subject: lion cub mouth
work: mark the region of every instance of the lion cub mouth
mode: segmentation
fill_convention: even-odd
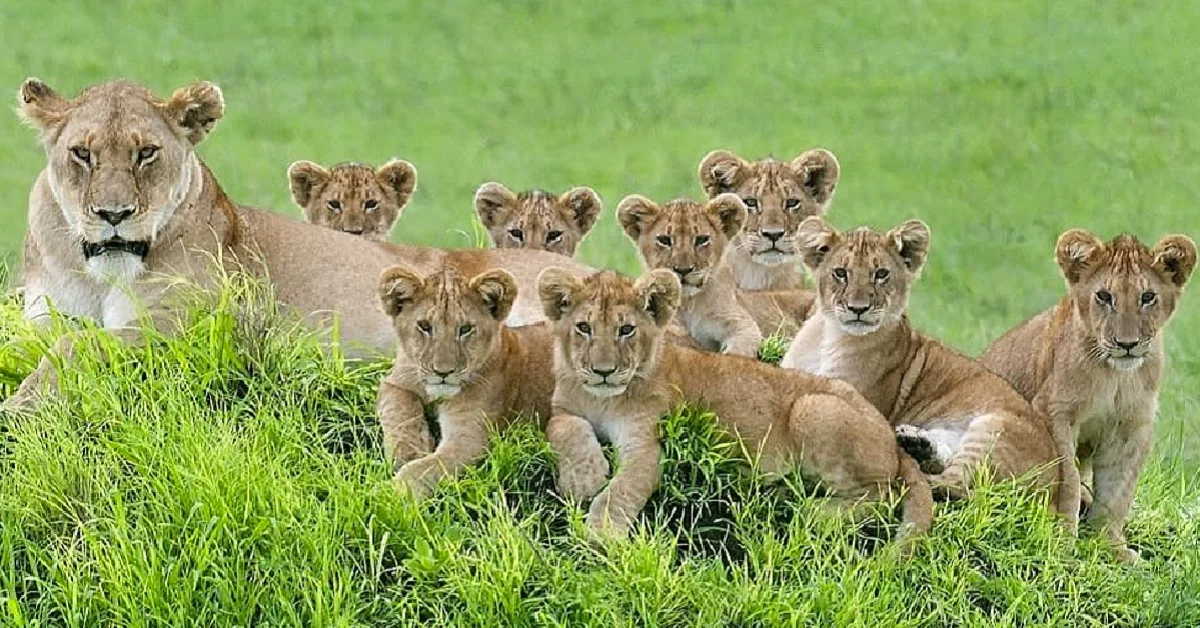
[[[82,250],[85,260],[112,252],[122,252],[137,256],[140,259],[144,259],[148,253],[149,243],[145,241],[129,241],[118,237],[100,242],[82,242]]]

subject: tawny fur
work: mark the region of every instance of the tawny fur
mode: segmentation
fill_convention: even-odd
[[[980,358],[982,363],[1008,380],[1039,411],[1050,417],[1058,445],[1066,457],[1059,509],[1075,524],[1080,510],[1080,473],[1075,461],[1090,467],[1094,480],[1093,501],[1088,511],[1089,523],[1111,541],[1120,558],[1132,560],[1138,556],[1126,543],[1124,529],[1134,496],[1138,475],[1153,444],[1157,398],[1165,362],[1162,334],[1196,265],[1196,245],[1185,235],[1164,236],[1151,250],[1130,235],[1121,235],[1106,244],[1085,230],[1070,230],[1059,237],[1055,253],[1069,292],[1056,306],[1023,323],[994,342]]]
[[[698,173],[701,186],[710,199],[722,193],[734,193],[748,204],[748,217],[727,255],[737,286],[748,290],[790,290],[803,288],[803,268],[797,247],[796,230],[801,221],[810,216],[823,216],[834,195],[840,176],[840,166],[835,156],[825,149],[813,148],[787,163],[768,158],[750,162],[726,150],[711,151],[700,163]]]
[[[588,514],[589,527],[601,535],[625,535],[660,480],[660,449],[656,426],[661,417],[680,402],[704,405],[714,411],[721,426],[739,442],[761,471],[774,475],[798,470],[821,479],[842,501],[881,500],[895,489],[905,489],[903,543],[928,530],[933,515],[930,489],[916,462],[897,446],[893,432],[884,417],[845,382],[782,370],[747,358],[709,354],[664,343],[662,334],[680,301],[680,281],[671,271],[653,270],[634,282],[608,270],[583,279],[555,269],[545,270],[538,286],[553,330],[556,383],[551,422],[557,430],[574,432],[575,451],[590,456],[580,461],[560,451],[559,489],[580,502],[594,496]],[[616,444],[620,456],[619,469],[605,487],[605,466],[593,462],[599,450],[596,433]]]
[[[908,297],[928,254],[929,229],[920,221],[910,221],[884,234],[865,227],[841,234],[819,218],[808,218],[798,231],[801,249],[818,288],[817,303],[781,363],[782,367],[840,379],[851,384],[896,426],[898,436],[929,472],[934,486],[954,496],[964,496],[978,466],[986,461],[1001,479],[1017,477],[1036,470],[1035,485],[1048,488],[1060,478],[1048,422],[1002,379],[974,361],[913,329],[906,316]]]
[[[560,195],[536,189],[515,194],[500,183],[490,182],[479,187],[475,196],[476,213],[488,233],[494,247],[505,248],[543,250],[571,257],[575,255],[576,249],[594,226],[603,206],[599,195],[591,188],[575,187]]]
[[[288,169],[289,185],[293,201],[302,209],[307,222],[377,241],[389,240],[393,228],[417,187],[417,173],[415,167],[407,161],[394,159],[376,169],[362,164],[345,162],[326,169],[311,161],[296,161]]]

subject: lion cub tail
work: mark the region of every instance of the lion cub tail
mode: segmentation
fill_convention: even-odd
[[[930,485],[915,459],[897,445],[897,452],[899,459],[899,481],[906,492],[901,503],[902,519],[901,529],[897,537],[897,544],[901,546],[906,555],[912,552],[912,542],[927,533],[931,529],[933,517],[933,499]]]

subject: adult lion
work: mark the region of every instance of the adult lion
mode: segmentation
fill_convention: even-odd
[[[583,272],[588,268],[562,256],[544,252],[483,249],[455,251],[377,243],[237,204],[228,198],[194,150],[224,114],[224,99],[218,86],[202,81],[178,89],[165,101],[135,82],[115,81],[91,87],[73,99],[64,98],[39,79],[29,78],[19,88],[19,115],[38,131],[49,161],[32,188],[22,278],[26,286],[26,317],[44,319],[51,305],[68,315],[94,318],[128,342],[141,337],[130,327],[144,311],[159,329],[169,330],[178,310],[180,278],[202,286],[214,285],[218,262],[228,270],[245,270],[268,279],[278,299],[316,326],[327,326],[336,314],[341,342],[350,354],[394,352],[395,334],[376,300],[376,285],[381,270],[399,263],[424,274],[448,264],[469,277],[492,267],[508,270],[523,289],[506,322],[521,325],[545,319],[535,289],[537,275],[546,266],[566,266]],[[53,386],[54,368],[46,359],[5,405],[21,405],[31,399],[43,381]]]

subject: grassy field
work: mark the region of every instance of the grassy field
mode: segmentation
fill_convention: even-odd
[[[199,152],[237,200],[298,216],[288,197],[285,170],[292,160],[412,160],[420,185],[397,230],[397,239],[446,246],[472,245],[471,196],[481,182],[498,179],[512,188],[593,185],[611,210],[624,194],[697,197],[696,162],[713,147],[786,158],[815,145],[837,153],[844,173],[829,216],[835,224],[889,226],[915,216],[933,227],[933,251],[912,303],[912,318],[925,330],[972,354],[1013,324],[1056,301],[1063,288],[1051,255],[1057,233],[1079,225],[1106,236],[1129,230],[1150,241],[1170,231],[1200,236],[1200,66],[1188,42],[1200,31],[1200,6],[1166,1],[852,1],[836,3],[690,2],[329,3],[300,1],[244,3],[77,2],[0,4],[0,86],[35,74],[66,94],[117,75],[137,79],[162,93],[198,78],[224,87],[228,114]],[[634,542],[600,550],[583,542],[579,514],[549,493],[549,454],[533,433],[499,439],[486,466],[417,507],[391,494],[370,406],[380,366],[344,365],[295,331],[258,340],[217,311],[198,318],[187,334],[103,367],[87,359],[67,383],[67,400],[32,419],[11,420],[0,434],[0,625],[512,625],[1200,625],[1200,432],[1195,382],[1200,374],[1200,297],[1185,296],[1169,334],[1170,368],[1161,400],[1158,444],[1139,491],[1129,535],[1148,560],[1134,569],[1111,564],[1097,543],[1066,544],[1048,514],[1005,486],[986,489],[973,503],[940,508],[934,534],[908,565],[875,551],[889,516],[858,530],[820,513],[817,500],[740,478],[695,411],[669,418],[667,478]],[[0,117],[0,258],[16,263],[30,184],[45,160],[32,134],[11,115]],[[15,302],[0,305],[0,394],[6,395],[32,364],[40,342],[21,324]],[[634,253],[607,212],[580,254],[589,263],[635,271]]]

